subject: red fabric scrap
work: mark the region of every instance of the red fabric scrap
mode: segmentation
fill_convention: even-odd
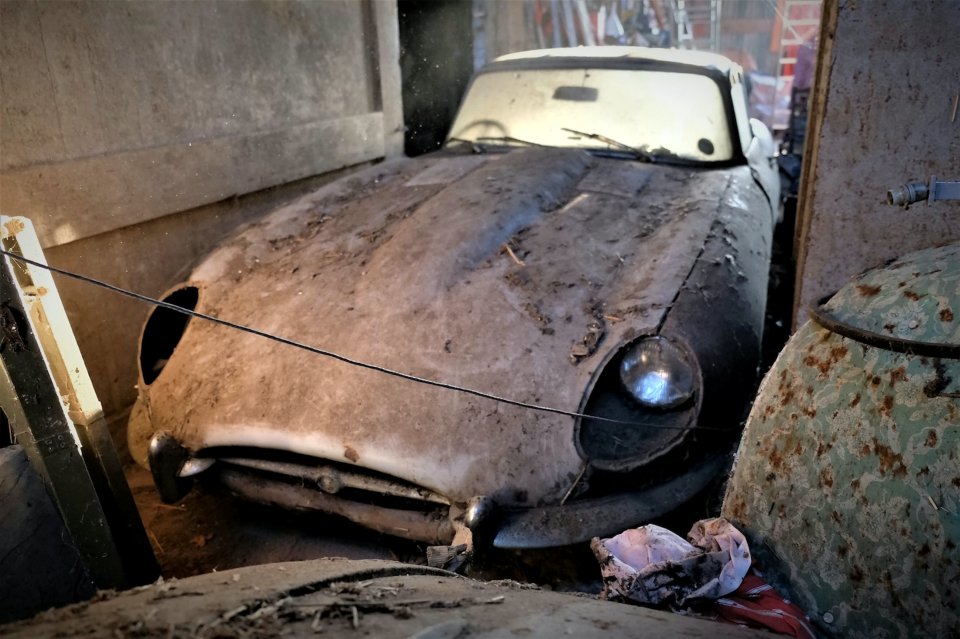
[[[765,628],[774,632],[803,639],[816,639],[816,635],[811,627],[809,618],[800,609],[783,598],[768,584],[761,578],[751,571],[743,580],[739,588],[732,593],[715,601],[713,607],[720,618],[735,624]]]

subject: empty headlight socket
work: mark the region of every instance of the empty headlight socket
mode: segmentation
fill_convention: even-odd
[[[157,379],[185,333],[192,318],[190,316],[165,307],[156,307],[150,314],[144,326],[140,341],[139,360],[141,379],[147,387]],[[179,285],[170,291],[161,300],[165,302],[192,311],[196,309],[199,299],[200,290],[196,285]]]

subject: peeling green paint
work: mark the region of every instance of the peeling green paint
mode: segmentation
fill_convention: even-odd
[[[836,319],[879,334],[912,341],[951,344],[960,343],[960,243],[948,246],[916,252],[885,267],[864,273],[839,291],[824,307]]]
[[[805,609],[823,634],[848,637],[911,637],[956,636],[960,623],[960,399],[949,395],[960,393],[960,361],[898,353],[865,345],[808,322],[794,335],[764,381],[746,427],[722,513],[745,532],[766,576]],[[884,269],[865,274],[841,290],[826,307],[833,317],[866,329],[907,340],[957,344],[960,335],[960,245],[916,253]]]

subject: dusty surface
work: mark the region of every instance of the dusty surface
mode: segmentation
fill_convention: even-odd
[[[791,339],[763,383],[744,432],[739,458],[724,503],[723,514],[747,535],[757,561],[765,564],[765,577],[809,613],[827,635],[849,637],[953,637],[960,626],[960,560],[956,546],[960,533],[960,430],[960,360],[947,356],[947,348],[960,342],[960,324],[954,312],[960,302],[960,246],[952,245],[911,254],[851,281],[823,307],[826,315],[841,323],[848,337],[808,321]],[[943,358],[910,353],[929,343],[942,345]],[[894,352],[893,340],[901,340],[899,347],[908,352]],[[890,351],[876,340],[889,340]]]
[[[960,57],[942,53],[956,50],[956,25],[960,23],[960,2],[917,3],[910,0],[872,0],[855,2],[824,3],[824,20],[828,25],[818,53],[816,92],[811,98],[802,186],[798,264],[797,325],[806,321],[805,309],[817,299],[840,288],[850,276],[914,250],[960,239],[960,200],[915,205],[907,211],[884,204],[885,191],[912,180],[926,181],[932,173],[946,180],[960,180],[960,114],[956,114],[955,100],[960,100]]]
[[[426,552],[423,545],[368,531],[335,517],[284,512],[280,509],[261,507],[237,500],[212,487],[200,486],[175,506],[161,504],[147,471],[130,464],[127,474],[156,554],[166,577],[181,577],[252,564],[332,556],[391,559],[422,563]],[[490,559],[496,570],[486,568],[475,574],[492,578],[506,577],[550,585],[557,588],[595,591],[599,583],[599,572],[586,544],[568,549],[518,553],[500,553]],[[476,169],[489,159],[466,155],[424,172],[404,183],[411,189],[429,189]],[[677,530],[686,530],[692,521],[717,514],[720,499],[714,499],[681,512],[673,513],[658,523]],[[330,207],[345,206],[357,185],[331,186],[325,193]],[[529,259],[535,244],[529,233],[518,233],[510,245],[519,259]],[[626,181],[622,176],[601,185],[598,173],[580,183],[580,187],[593,192],[609,192]],[[642,171],[630,190],[643,189],[650,175]],[[508,253],[498,257],[507,263],[507,271],[521,272]],[[530,317],[539,335],[544,321]],[[459,347],[456,342],[443,345],[455,352]],[[320,217],[321,225],[335,223],[332,219]],[[544,317],[544,308],[532,309]],[[649,234],[645,226],[637,232]],[[594,316],[592,308],[583,312]],[[780,345],[769,349],[775,353]],[[290,235],[279,234],[280,240]]]
[[[713,222],[725,210],[745,218],[767,208],[743,167],[701,171],[599,158],[565,150],[522,149],[479,162],[472,156],[386,163],[326,187],[278,211],[221,245],[188,279],[201,290],[197,310],[314,344],[356,359],[525,401],[576,410],[591,380],[613,352],[629,340],[655,331],[700,252]],[[223,446],[272,448],[360,466],[439,492],[457,503],[481,493],[509,506],[559,502],[583,468],[575,443],[575,422],[568,417],[538,413],[442,391],[316,357],[209,323],[192,321],[161,375],[140,393],[151,419],[146,431],[167,430],[192,450]],[[731,369],[754,371],[756,362],[730,362]],[[735,287],[737,273],[723,271]],[[271,367],[249,365],[270,360]]]
[[[761,636],[753,630],[649,609],[597,600],[589,597],[547,592],[512,582],[482,583],[437,570],[379,561],[320,560],[261,566],[204,575],[184,580],[168,580],[120,594],[103,593],[99,600],[45,613],[30,621],[2,628],[10,637],[62,636],[107,637],[263,637],[323,634],[337,636],[412,637],[521,636],[540,637],[573,636],[584,637],[637,636],[736,637]]]

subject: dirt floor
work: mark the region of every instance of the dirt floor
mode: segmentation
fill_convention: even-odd
[[[549,639],[559,636],[606,638],[613,636],[640,636],[730,639],[768,636],[745,628],[642,607],[597,600],[589,596],[556,593],[513,581],[477,582],[425,567],[379,561],[321,560],[275,564],[217,572],[181,580],[164,580],[120,593],[102,592],[92,601],[45,612],[30,620],[2,627],[2,635],[20,639],[47,637],[209,639],[318,636],[395,638],[522,637]]]

